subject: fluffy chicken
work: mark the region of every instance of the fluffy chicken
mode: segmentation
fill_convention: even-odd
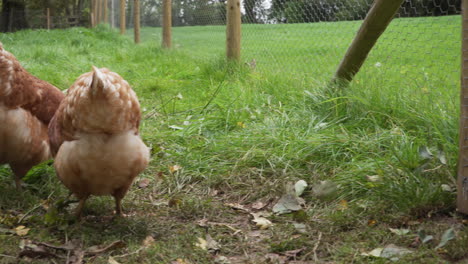
[[[139,136],[140,106],[136,95],[129,85],[121,76],[104,68],[99,69],[93,66],[93,71],[80,76],[70,88],[51,122],[49,126],[49,134],[52,150],[55,156],[54,165],[58,176],[62,183],[76,195],[80,201],[75,213],[80,216],[85,202],[90,195],[112,195],[115,199],[117,216],[122,213],[121,201],[127,192],[135,177],[147,167],[149,160],[149,150]]]
[[[15,176],[15,181],[17,189],[21,189],[21,178],[34,166],[51,158],[51,154],[47,132],[47,127],[64,96],[60,90],[52,85],[44,81],[37,78],[26,71],[12,54],[4,50],[3,46],[0,42],[0,164],[9,164]]]

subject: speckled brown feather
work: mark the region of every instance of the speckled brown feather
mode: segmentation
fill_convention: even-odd
[[[0,158],[0,164],[9,164],[16,176],[16,184],[19,189],[20,178],[24,176],[31,167],[50,158],[51,156],[47,131],[47,127],[64,96],[62,92],[52,85],[35,77],[26,71],[12,54],[3,49],[1,42],[0,44]]]
[[[20,107],[28,111],[40,120],[45,124],[49,123],[63,98],[64,94],[56,87],[32,75],[23,68],[15,57],[4,49],[0,43],[0,103],[2,103],[7,107],[12,108],[16,108]]]
[[[134,130],[137,135],[141,116],[139,103],[136,95],[127,82],[119,75],[105,68],[99,69],[102,73],[103,83],[95,84],[100,87],[92,88],[93,76],[93,72],[82,74],[68,90],[66,97],[58,108],[56,115],[49,125],[49,134],[52,152],[55,155],[63,141],[76,139],[78,133],[98,133],[113,134],[128,130]]]
[[[62,183],[74,193],[80,200],[80,204],[77,209],[77,214],[79,215],[86,199],[91,195],[113,195],[116,201],[116,213],[121,214],[121,201],[137,175],[145,169],[149,161],[149,150],[138,135],[138,128],[140,120],[140,106],[136,95],[127,82],[117,74],[106,69],[98,69],[94,67],[92,72],[81,75],[68,91],[65,99],[63,100],[49,126],[49,135],[52,151],[55,157],[54,165],[58,176]]]

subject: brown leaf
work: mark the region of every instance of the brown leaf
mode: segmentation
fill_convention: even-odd
[[[348,209],[348,202],[345,200],[340,200],[338,208],[338,210],[344,211],[344,210]]]
[[[142,244],[143,244],[144,247],[148,247],[154,244],[155,242],[154,238],[151,236],[147,236],[144,240]]]
[[[368,226],[370,226],[371,227],[376,225],[377,223],[377,221],[373,219],[369,219],[371,220],[368,220]]]
[[[143,180],[142,178],[139,182],[138,180],[138,187],[141,188],[145,188],[149,185],[150,181],[149,179],[145,178]]]
[[[206,236],[206,239],[200,238],[198,238],[198,243],[195,244],[195,246],[212,253],[219,251],[219,245],[208,233]]]
[[[207,227],[208,225],[208,220],[207,218],[203,218],[203,219],[197,221],[197,224],[201,227]]]
[[[264,217],[254,213],[250,214],[255,218],[252,221],[261,229],[266,229],[272,226],[273,224],[272,222]]]
[[[169,167],[169,171],[172,173],[179,171],[179,170],[183,168],[179,165],[174,165]]]
[[[173,260],[171,264],[190,264],[190,262],[186,260],[178,258],[178,260],[177,258],[174,262]]]
[[[225,205],[233,209],[240,210],[245,212],[250,213],[250,210],[243,205],[242,205],[238,203],[225,203]]]
[[[19,226],[14,229],[17,235],[19,236],[23,236],[27,235],[30,229],[31,228],[26,228],[26,227],[22,225],[20,226]]]
[[[109,256],[108,260],[108,264],[121,264],[115,260],[112,256]]]
[[[258,210],[260,210],[264,208],[267,204],[264,203],[260,201],[256,201],[258,202],[254,202],[252,205],[252,208]]]

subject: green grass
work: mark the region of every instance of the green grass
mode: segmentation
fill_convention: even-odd
[[[87,260],[91,263],[106,263],[110,254],[123,263],[169,263],[179,258],[191,263],[214,263],[213,255],[193,245],[208,234],[220,244],[219,255],[230,257],[233,263],[246,259],[254,263],[267,262],[268,253],[283,255],[286,251],[304,248],[297,256],[297,260],[345,263],[385,263],[382,259],[364,257],[360,254],[391,243],[404,247],[414,246],[417,231],[421,229],[434,236],[434,242],[416,246],[414,254],[405,257],[406,263],[442,263],[466,258],[463,249],[467,232],[454,208],[455,193],[441,189],[443,184],[454,187],[457,155],[459,56],[459,16],[395,20],[379,42],[361,71],[347,89],[339,91],[326,86],[361,22],[348,22],[286,25],[243,25],[242,64],[224,62],[224,28],[219,26],[174,28],[174,50],[160,50],[160,29],[142,28],[143,44],[134,45],[129,36],[122,36],[102,26],[94,30],[80,28],[48,31],[26,31],[0,35],[4,47],[15,55],[30,72],[62,89],[68,88],[79,75],[90,70],[92,65],[107,67],[123,76],[137,92],[143,109],[142,138],[152,149],[151,166],[137,179],[148,178],[151,185],[141,189],[134,185],[124,201],[124,209],[130,216],[124,219],[110,219],[114,203],[107,197],[90,199],[85,210],[86,219],[76,223],[70,215],[72,209],[58,206],[68,193],[59,183],[50,164],[41,165],[27,176],[28,186],[23,193],[15,192],[9,170],[0,168],[0,228],[15,228],[20,223],[30,228],[28,239],[58,244],[75,238],[86,247],[109,243],[120,238],[128,244],[126,248],[109,252]],[[319,200],[310,188],[306,190],[304,211],[294,214],[268,217],[275,225],[260,232],[248,214],[231,209],[225,203],[238,203],[248,206],[261,200],[269,211],[285,190],[285,185],[303,178],[311,187],[326,179],[339,185],[332,200]],[[21,237],[0,233],[0,254],[16,256]],[[458,236],[440,251],[434,249],[444,231],[454,225]],[[397,237],[389,228],[410,228],[410,234]],[[155,238],[153,246],[139,250],[147,235]],[[434,156],[424,159],[418,152],[423,147],[428,147]],[[292,226],[297,221],[306,225],[307,233],[300,233]],[[244,63],[256,59],[257,67],[252,69]],[[169,166],[180,165],[180,171],[171,173]],[[212,223],[199,226],[200,221]],[[7,257],[4,262],[15,261]]]

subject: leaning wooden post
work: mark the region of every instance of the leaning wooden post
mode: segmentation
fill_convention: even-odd
[[[240,59],[241,39],[241,19],[240,0],[227,0],[227,16],[226,39],[226,54],[228,59],[238,60]]]
[[[457,191],[457,208],[460,213],[468,214],[468,0],[462,0],[462,45],[461,78],[460,105],[461,109],[460,113],[459,136],[459,149]]]
[[[51,26],[51,21],[50,12],[50,8],[47,8],[47,29],[50,30]]]
[[[134,40],[136,44],[140,43],[140,1],[138,0],[134,0]]]
[[[171,48],[171,39],[172,15],[172,5],[171,0],[164,0],[163,3],[163,20],[162,27],[163,25],[162,36],[162,47],[165,48]]]
[[[103,22],[107,24],[108,22],[109,24],[108,11],[108,0],[104,0],[103,3],[103,14],[104,12],[103,18]]]
[[[347,51],[336,72],[334,77],[334,81],[347,82],[351,81],[358,72],[366,59],[369,53],[381,35],[390,23],[404,0],[376,0],[368,13],[357,34],[351,45]]]
[[[120,0],[120,34],[125,34],[126,26],[126,0]]]

